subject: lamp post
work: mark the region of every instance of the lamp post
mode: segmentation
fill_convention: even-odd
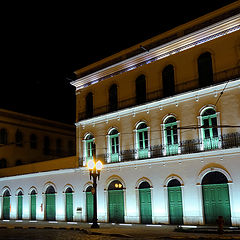
[[[97,222],[97,177],[99,181],[100,176],[100,172],[103,166],[102,162],[99,160],[96,162],[95,156],[93,156],[93,160],[89,160],[87,166],[89,170],[90,177],[90,181],[92,177],[93,179],[93,187],[91,193],[92,191],[93,197],[93,223],[91,227],[92,228],[99,228],[99,226]]]

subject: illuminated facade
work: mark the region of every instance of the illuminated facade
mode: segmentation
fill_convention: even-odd
[[[187,224],[215,224],[217,217],[222,214],[227,225],[240,225],[240,180],[239,176],[240,140],[240,41],[239,33],[240,25],[240,4],[237,2],[176,28],[77,71],[77,80],[71,83],[76,87],[77,114],[76,129],[78,167],[2,178],[0,180],[2,203],[0,211],[4,219],[13,218],[79,221],[91,221],[93,212],[91,189],[92,183],[89,179],[89,173],[85,165],[92,158],[94,142],[96,146],[96,156],[105,163],[98,186],[98,220],[104,222]]]

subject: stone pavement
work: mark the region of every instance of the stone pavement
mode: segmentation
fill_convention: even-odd
[[[15,220],[0,220],[0,229],[28,229],[26,228],[35,229],[55,229],[74,230],[79,231],[85,234],[94,235],[100,235],[104,236],[115,237],[115,239],[182,239],[199,239],[203,240],[212,239],[240,239],[240,228],[236,227],[226,229],[224,234],[221,235],[217,233],[216,227],[212,226],[213,227],[199,226],[200,227],[193,226],[189,226],[184,225],[180,230],[176,232],[177,226],[169,225],[155,225],[151,224],[147,225],[143,224],[122,224],[100,223],[100,229],[91,229],[91,224],[88,223],[76,222],[44,221]]]

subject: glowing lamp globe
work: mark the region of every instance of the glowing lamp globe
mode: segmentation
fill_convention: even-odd
[[[96,164],[96,168],[97,170],[101,170],[103,167],[103,165],[101,161],[99,159]]]
[[[93,170],[95,166],[95,164],[93,160],[89,160],[87,164],[87,166],[89,170]]]

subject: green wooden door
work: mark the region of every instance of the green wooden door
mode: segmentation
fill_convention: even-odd
[[[109,136],[110,142],[110,150],[111,162],[118,162],[119,160],[119,136],[118,134],[119,133],[115,134]]]
[[[9,220],[10,218],[10,196],[4,196],[3,199],[3,219]]]
[[[23,210],[22,212],[23,204],[23,196],[22,195],[18,195],[18,212],[17,210],[18,214],[18,219],[21,220],[22,218],[22,214]]]
[[[203,199],[204,209],[205,223],[208,224],[216,224],[216,220],[219,216],[223,216],[225,225],[231,225],[231,213],[230,206],[229,193],[228,184],[224,183],[225,184],[212,184],[204,185],[202,186],[203,192]]]
[[[140,208],[140,211],[141,223],[152,223],[152,211],[151,194],[151,190],[149,188],[145,188],[143,189],[139,189]]]
[[[93,218],[93,196],[92,192],[86,192],[86,201],[87,217],[87,222],[92,222]]]
[[[141,159],[148,158],[148,129],[146,128],[142,128],[144,129],[138,129],[137,132],[137,143],[138,153],[138,157]]]
[[[32,220],[36,220],[36,195],[33,195],[32,193],[31,198],[31,218]]]
[[[109,222],[119,223],[123,223],[124,221],[124,195],[123,190],[108,190],[108,200],[109,218]]]
[[[70,222],[71,221],[73,221],[73,194],[71,193],[65,193],[66,195],[66,220]]]
[[[182,194],[180,185],[175,187],[168,187],[168,194],[169,208],[170,224],[182,224],[183,222],[183,217],[182,200]]]
[[[55,206],[55,194],[46,194],[46,220],[55,220],[55,215],[56,211]]]
[[[177,124],[175,119],[174,117],[175,122],[167,123],[166,123],[164,127],[165,127],[165,136],[166,150],[166,154],[169,155],[173,155],[178,153],[178,139],[177,128]]]

